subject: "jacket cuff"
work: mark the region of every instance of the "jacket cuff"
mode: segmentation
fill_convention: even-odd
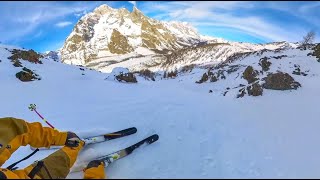
[[[65,145],[67,137],[67,132],[59,132],[59,134],[56,138],[55,145],[60,146],[61,146]]]

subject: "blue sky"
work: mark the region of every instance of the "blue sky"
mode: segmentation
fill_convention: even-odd
[[[10,2],[0,1],[0,41],[4,44],[16,45],[22,47],[42,52],[50,50],[55,50],[63,46],[64,41],[71,32],[74,26],[82,16],[102,4],[106,4],[114,8],[126,7],[131,12],[134,4],[147,16],[160,20],[171,21],[171,20],[188,22],[198,29],[199,33],[212,36],[219,37],[229,40],[236,41],[259,43],[278,41],[283,41],[298,42],[309,30],[314,30],[317,35],[316,41],[319,42],[320,30],[320,2],[314,1],[284,1],[280,2],[272,1],[234,1],[204,1],[200,2],[174,1],[122,1],[118,2],[102,1],[95,1],[55,2],[51,1],[43,2],[30,2],[26,1]]]

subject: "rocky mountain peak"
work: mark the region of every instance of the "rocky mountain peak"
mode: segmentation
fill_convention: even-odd
[[[153,19],[145,15],[135,5],[131,13],[126,8],[114,9],[107,5],[101,5],[92,12],[82,17],[75,26],[73,31],[66,40],[63,48],[61,52],[61,56],[62,62],[70,64],[83,65],[96,61],[102,58],[113,57],[117,60],[119,55],[125,55],[127,57],[145,54],[146,52],[155,54],[179,49],[197,44],[200,42],[206,41],[198,34],[197,30],[188,23],[176,22],[166,22]]]
[[[143,15],[142,11],[141,11],[135,6],[133,6],[133,8],[132,13],[137,14],[142,14]]]
[[[131,18],[134,23],[140,23],[144,20],[148,18],[135,6],[134,6],[132,11],[131,14]]]
[[[105,4],[102,5],[94,9],[93,13],[95,14],[99,14],[102,15],[108,13],[109,13],[115,10],[116,9],[114,9],[111,7]]]
[[[121,8],[120,7],[119,12],[124,15],[129,15],[131,13],[125,8]]]

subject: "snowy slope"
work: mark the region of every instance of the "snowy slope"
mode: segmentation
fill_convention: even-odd
[[[106,168],[107,178],[267,178],[311,178],[320,177],[319,167],[320,161],[318,154],[320,150],[320,143],[317,139],[320,135],[318,105],[320,98],[319,93],[320,89],[319,80],[320,65],[313,56],[306,56],[307,52],[295,50],[288,50],[284,52],[293,58],[279,60],[274,67],[282,67],[291,72],[287,63],[299,63],[303,70],[310,70],[310,76],[294,77],[301,82],[302,87],[295,91],[274,91],[270,90],[262,96],[237,99],[232,96],[223,96],[219,93],[208,93],[209,89],[220,89],[219,82],[231,83],[232,79],[211,83],[195,84],[206,70],[202,69],[194,69],[192,73],[179,75],[176,79],[160,80],[155,82],[139,79],[137,84],[128,84],[104,80],[108,75],[87,69],[83,71],[78,67],[44,59],[42,64],[34,64],[25,61],[21,61],[23,65],[37,72],[43,79],[26,83],[20,82],[14,75],[22,68],[14,67],[7,58],[11,54],[0,46],[0,80],[2,84],[0,97],[2,104],[0,110],[2,117],[11,116],[25,119],[31,122],[40,121],[36,114],[29,111],[27,107],[31,103],[37,104],[38,110],[45,118],[62,131],[73,131],[82,136],[105,132],[110,132],[132,126],[138,127],[138,132],[134,135],[120,139],[95,145],[81,152],[79,160],[112,152],[127,146],[149,135],[156,133],[160,136],[159,141],[152,145],[136,151],[129,156],[118,161]],[[21,147],[3,167],[7,166],[32,152],[28,147]],[[22,169],[34,161],[45,157],[54,151],[42,151],[18,166]],[[252,56],[236,62],[246,64],[256,63],[260,58]],[[81,178],[83,174],[79,173],[69,174],[68,178]]]
[[[167,54],[156,54],[149,52],[145,49],[145,53],[134,53],[134,52],[122,55],[116,56],[105,57],[89,62],[85,66],[95,69],[102,72],[110,73],[114,67],[124,67],[129,69],[133,71],[138,71],[144,69],[149,69],[155,72],[158,71],[172,70],[176,68],[180,68],[184,66],[195,64],[200,65],[215,65],[222,62],[226,60],[233,55],[237,53],[246,52],[253,52],[263,50],[272,50],[292,48],[296,45],[285,42],[264,44],[259,44],[245,43],[235,42],[219,41],[215,42],[210,40],[207,41],[212,42],[208,44],[185,48],[178,50],[172,51]]]
[[[320,65],[315,56],[309,56],[314,51],[310,49],[303,51],[296,48],[284,48],[284,49],[272,51],[273,50],[263,50],[252,52],[242,53],[245,55],[223,62],[219,63],[215,66],[199,66],[202,68],[196,68],[192,71],[194,76],[200,77],[195,81],[199,81],[204,73],[208,73],[209,68],[213,68],[209,71],[219,78],[214,82],[206,81],[205,84],[209,84],[214,94],[219,94],[221,95],[225,93],[226,96],[235,97],[239,94],[239,90],[252,84],[247,81],[243,76],[246,69],[250,66],[258,73],[256,77],[259,84],[261,85],[266,81],[264,80],[269,74],[286,73],[292,77],[296,81],[300,83],[301,87],[297,91],[301,92],[305,88],[303,83],[316,82],[319,77]],[[270,64],[270,68],[266,71],[262,69],[261,62],[265,58]],[[263,96],[271,94],[277,90],[268,90],[264,89]],[[296,93],[294,89],[287,91],[281,91],[278,93]],[[188,82],[189,74],[184,74],[180,74],[186,78]],[[221,77],[218,77],[219,73]],[[183,78],[181,81],[185,81]],[[243,87],[239,86],[243,84]]]

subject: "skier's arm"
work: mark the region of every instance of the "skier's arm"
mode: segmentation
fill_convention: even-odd
[[[67,137],[67,132],[60,132],[51,128],[42,127],[41,123],[28,123],[21,119],[9,117],[6,118],[0,118],[0,166],[8,159],[10,158],[11,154],[15,152],[20,146],[25,146],[29,144],[34,147],[48,147],[51,145],[65,145]]]
[[[30,145],[37,148],[40,147],[50,147],[51,145],[55,145],[60,146],[65,145],[67,137],[67,132],[60,132],[49,127],[42,127],[41,123],[38,122],[30,123],[25,122],[27,127],[27,132],[24,137],[21,145],[25,146],[29,144]]]
[[[87,166],[84,171],[84,179],[106,179],[105,170],[105,166],[106,166],[104,162],[99,160],[92,160]]]

